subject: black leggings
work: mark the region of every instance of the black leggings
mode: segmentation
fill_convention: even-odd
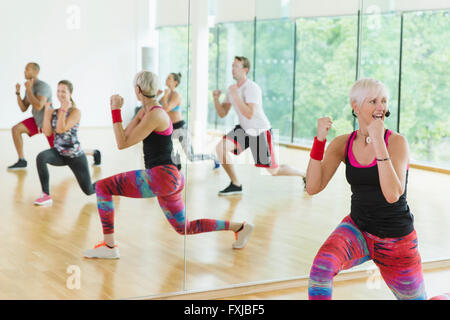
[[[36,159],[37,168],[42,188],[42,191],[49,195],[49,174],[47,164],[50,164],[54,166],[63,166],[68,165],[74,174],[82,190],[87,195],[95,194],[95,189],[92,184],[88,165],[86,157],[84,153],[80,156],[73,158],[61,156],[55,148],[52,148],[39,153]]]

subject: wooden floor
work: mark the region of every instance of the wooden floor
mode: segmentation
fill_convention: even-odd
[[[379,273],[371,273],[365,278],[335,282],[333,286],[333,300],[395,300],[395,297],[382,279]],[[308,299],[308,290],[307,285],[303,287],[271,291],[260,293],[228,297],[221,300],[304,300]],[[428,299],[449,292],[450,284],[450,269],[446,268],[424,272],[424,280]]]
[[[117,261],[87,260],[82,258],[82,250],[91,247],[102,238],[101,226],[97,212],[95,195],[85,197],[68,167],[50,167],[50,183],[54,206],[42,208],[32,204],[41,192],[35,164],[35,155],[48,147],[43,136],[24,139],[26,156],[30,166],[26,172],[7,172],[5,168],[17,160],[9,130],[0,132],[0,145],[3,153],[0,159],[0,199],[3,207],[0,211],[0,233],[4,242],[0,249],[0,299],[117,299],[150,296],[179,291],[212,289],[247,282],[274,280],[307,275],[319,247],[340,221],[349,213],[350,191],[345,179],[342,165],[326,190],[313,198],[304,193],[301,179],[292,177],[272,177],[252,165],[251,155],[247,152],[237,159],[239,163],[236,167],[244,189],[244,195],[228,198],[218,197],[216,193],[230,183],[223,169],[212,171],[212,163],[207,161],[188,165],[182,169],[186,179],[185,196],[188,219],[207,218],[253,222],[256,229],[244,250],[232,250],[231,245],[234,240],[233,232],[217,232],[184,237],[177,234],[165,219],[155,199],[141,199],[115,198],[116,216],[116,234],[122,258]],[[408,201],[413,213],[423,261],[450,257],[450,212],[447,201],[450,176],[411,168],[408,190]],[[94,181],[120,172],[143,168],[141,145],[121,151],[117,150],[111,129],[95,129],[81,128],[80,139],[83,148],[97,148],[102,151],[103,162],[101,167],[90,169]],[[306,169],[308,152],[279,147],[279,162]],[[72,265],[80,271],[81,289],[71,289],[69,284],[74,274],[68,273]],[[205,144],[205,151],[213,149],[219,137],[210,136]],[[356,268],[366,268],[372,266],[369,262]]]

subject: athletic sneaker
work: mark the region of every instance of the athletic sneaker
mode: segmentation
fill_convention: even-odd
[[[221,165],[219,161],[215,159],[214,160],[214,166],[213,170],[215,170],[221,167],[219,166]]]
[[[118,247],[116,244],[113,249],[108,247],[105,242],[102,242],[98,244],[92,249],[90,249],[83,251],[83,256],[86,258],[90,258],[109,259],[120,259],[120,255],[119,252]]]
[[[46,205],[51,205],[52,203],[52,198],[48,195],[46,193],[42,192],[39,198],[34,201],[34,204],[37,205],[43,206]]]
[[[27,168],[27,161],[24,159],[19,159],[15,164],[8,167],[8,170],[23,170]]]
[[[244,248],[249,239],[254,227],[252,224],[244,222],[243,227],[240,231],[236,232],[235,233],[235,237],[236,241],[232,244],[233,249],[240,249]]]
[[[93,154],[94,160],[94,166],[97,166],[101,164],[101,154],[99,150],[94,150],[94,156]]]
[[[230,185],[226,188],[222,190],[217,194],[220,196],[225,196],[238,194],[242,194],[242,184],[241,186],[237,186],[232,183],[230,183]]]

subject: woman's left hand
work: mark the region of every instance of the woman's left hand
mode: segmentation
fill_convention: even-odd
[[[111,110],[120,109],[123,105],[124,100],[120,95],[116,94],[110,97],[112,98],[110,100],[111,104]]]
[[[64,111],[66,111],[72,107],[72,102],[69,100],[65,100],[67,101],[63,101],[62,100],[60,109]]]
[[[376,119],[371,122],[367,128],[369,135],[373,142],[374,141],[383,141],[384,131],[385,130],[384,125],[384,121],[380,119]]]

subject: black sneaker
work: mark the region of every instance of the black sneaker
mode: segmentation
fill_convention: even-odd
[[[101,154],[99,150],[94,150],[94,156],[93,154],[94,160],[94,166],[97,166],[101,164]]]
[[[241,186],[237,186],[232,183],[230,183],[230,185],[226,188],[218,193],[219,196],[226,196],[231,195],[242,194],[242,184]]]
[[[23,159],[19,159],[17,163],[8,167],[8,170],[23,170],[27,168],[27,161]]]
[[[181,162],[181,158],[179,153],[177,152],[176,154],[172,153],[171,158],[172,156],[172,161],[175,165],[177,167],[178,171],[181,171],[182,167]]]

